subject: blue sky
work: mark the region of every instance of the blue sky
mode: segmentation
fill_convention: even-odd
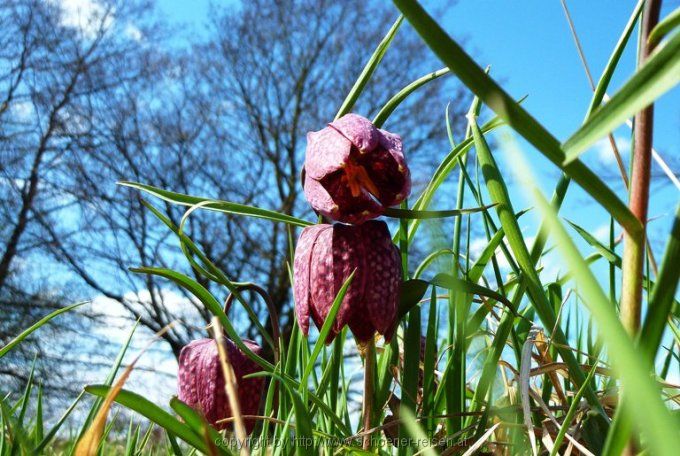
[[[559,0],[526,0],[522,1],[494,0],[461,1],[450,7],[443,1],[425,3],[441,9],[444,13],[440,20],[445,29],[452,35],[466,38],[465,47],[477,60],[481,66],[492,65],[492,76],[502,81],[505,90],[517,98],[529,95],[523,105],[559,139],[564,140],[577,129],[583,120],[592,93],[577,53]],[[594,78],[599,77],[635,5],[634,1],[601,0],[595,1],[569,0],[568,5]],[[655,148],[669,161],[680,157],[680,88],[676,87],[656,104]],[[650,225],[651,238],[664,239],[669,231],[673,213],[680,194],[673,186],[655,184],[651,197],[650,217],[660,217]],[[199,32],[208,15],[210,2],[206,0],[163,0],[158,5],[171,22],[187,23],[190,33]],[[588,217],[584,217],[583,209],[589,198],[572,186],[562,214],[594,231],[608,223],[608,219],[588,211]],[[541,185],[546,194],[550,195],[557,175],[556,168],[540,157],[539,153],[526,146],[524,150],[541,178]],[[609,90],[610,96],[635,70],[635,42],[630,42]],[[602,154],[611,155],[607,147],[595,147],[582,157],[589,164],[609,167],[611,175],[616,171],[615,162],[603,160]],[[615,135],[622,150],[626,150],[631,131],[624,126],[616,131]],[[627,198],[618,178],[607,182],[617,190],[622,199]],[[667,0],[662,11],[662,17],[677,6]],[[233,6],[239,2],[226,0],[213,5]],[[389,1],[385,7],[395,8]],[[664,249],[661,243],[656,250]],[[366,43],[371,49],[374,43]],[[668,181],[660,178],[659,183]]]
[[[564,140],[580,126],[589,105],[591,90],[580,62],[559,0],[527,0],[523,1],[497,0],[464,0],[448,9],[442,0],[437,6],[446,12],[439,18],[445,29],[457,37],[465,37],[465,49],[473,55],[481,66],[492,65],[492,74],[516,99],[528,94],[524,106],[559,139]],[[598,78],[635,5],[634,1],[599,0],[595,1],[569,0],[568,4],[594,77]],[[680,88],[675,88],[657,103],[655,146],[664,158],[680,161]],[[650,237],[657,240],[655,251],[659,261],[668,235],[680,193],[674,186],[655,184],[652,191],[650,217],[661,217],[650,225]],[[200,33],[208,17],[210,0],[160,0],[158,6],[170,22],[187,24],[182,29],[185,36]],[[608,225],[610,219],[584,193],[572,185],[561,214],[597,234],[603,235],[602,229]],[[539,177],[539,184],[546,194],[550,195],[559,174],[556,168],[524,143],[519,142]],[[631,43],[614,78],[610,95],[630,77],[635,67],[635,45]],[[614,176],[614,162],[605,160],[600,155],[611,151],[598,146],[587,152],[583,159],[589,164],[610,167]],[[625,126],[615,132],[620,148],[625,149],[631,133]],[[516,209],[527,207],[530,203],[511,186],[512,197],[517,197]],[[623,200],[627,199],[619,180],[608,180]],[[524,222],[527,236],[533,235],[536,225],[527,217]],[[598,275],[606,281],[606,270],[603,263],[595,268]],[[666,1],[662,17],[678,3]],[[225,0],[214,5],[235,6],[237,1]],[[502,149],[496,151],[497,159],[502,162],[504,155]],[[591,250],[581,242],[580,246],[589,254]],[[376,43],[366,43],[371,51]],[[560,259],[555,257],[556,266],[560,266]],[[394,8],[389,1],[385,7]]]

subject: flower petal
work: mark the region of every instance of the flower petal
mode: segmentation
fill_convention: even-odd
[[[353,113],[349,113],[329,124],[336,129],[354,145],[361,152],[371,151],[378,145],[379,141],[378,129],[367,119],[359,115]]]
[[[335,219],[339,208],[331,196],[323,185],[319,181],[312,178],[306,173],[303,188],[304,194],[307,200],[314,210],[323,215],[330,218]]]
[[[365,265],[367,272],[367,279],[371,286],[367,286],[362,301],[366,310],[366,314],[377,331],[383,335],[387,334],[393,325],[397,314],[399,297],[399,289],[402,277],[401,259],[397,249],[392,242],[390,234],[386,224],[381,221],[370,221],[361,225],[362,232],[362,241],[365,247]]]
[[[323,192],[318,189],[315,183],[309,182],[309,189],[305,189],[305,194],[312,207],[319,212],[334,220],[347,223],[359,224],[365,221],[379,216],[383,213],[383,209],[377,201],[363,188],[357,196],[352,195],[351,190],[344,179],[341,171],[327,176],[318,183],[323,188]],[[326,195],[331,198],[332,206],[325,200]]]
[[[304,334],[308,336],[310,312],[309,308],[310,288],[310,265],[312,249],[320,232],[324,229],[330,228],[328,225],[315,225],[310,227],[306,227],[301,233],[295,250],[294,265],[294,294],[295,310],[299,326]]]
[[[304,166],[306,175],[318,180],[330,173],[337,171],[342,168],[349,158],[352,145],[349,139],[345,137],[332,127],[327,127],[317,132],[309,132],[307,135],[307,146]]]
[[[410,194],[411,186],[410,170],[406,164],[402,149],[401,137],[380,129],[379,134],[381,145],[371,152],[358,157],[358,161],[366,170],[369,176],[379,191],[378,199],[386,208],[399,204]]]

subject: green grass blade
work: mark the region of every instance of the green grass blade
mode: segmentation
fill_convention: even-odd
[[[476,122],[471,122],[478,158],[492,201],[498,204],[497,213],[506,234],[508,241],[523,275],[528,295],[540,318],[546,328],[556,328],[551,336],[559,346],[560,355],[568,366],[570,375],[579,387],[584,383],[585,377],[573,352],[568,348],[569,344],[560,326],[556,324],[556,315],[544,291],[537,273],[534,268],[534,263],[524,241],[504,180],[497,167],[496,163]],[[605,419],[605,413],[595,393],[588,386],[585,396],[591,406]]]
[[[646,0],[639,0],[629,20],[608,61],[595,89],[588,111],[588,117],[600,106],[604,97],[612,77],[635,26]]]
[[[385,54],[403,21],[403,16],[400,15],[391,27],[385,36],[378,45],[366,64],[358,78],[345,99],[335,117],[337,119],[350,112],[363,90],[365,86],[377,68]]]
[[[578,160],[563,165],[565,155],[559,141],[516,102],[490,77],[473,60],[427,13],[415,0],[393,0],[396,5],[431,49],[459,78],[464,84],[510,126],[580,185],[583,189],[611,213],[624,228],[633,233],[639,233],[642,228],[639,221],[609,187],[605,185],[599,177]]]
[[[68,312],[76,308],[87,303],[83,302],[59,309],[49,314],[25,330],[6,345],[0,349],[0,358],[1,358],[23,341],[27,337],[32,333],[47,323],[55,317],[63,313]]]
[[[122,181],[117,184],[139,190],[168,202],[185,206],[194,206],[199,205],[205,209],[229,214],[246,216],[265,219],[297,226],[304,227],[312,225],[312,223],[292,216],[279,213],[275,211],[224,201],[207,198],[191,196],[161,189],[148,185],[132,182]]]
[[[585,151],[597,141],[612,131],[628,118],[649,105],[655,100],[680,82],[680,34],[678,34],[650,57],[646,62],[606,104],[595,111],[588,119],[563,145],[565,156],[564,161],[565,165],[573,162]]]
[[[469,150],[473,144],[472,138],[467,138],[452,149],[438,166],[422,194],[416,201],[413,207],[414,210],[425,210],[432,201],[437,190],[444,182],[446,178],[459,163],[459,158]],[[504,124],[497,117],[482,125],[482,132],[489,132]],[[408,240],[412,241],[420,224],[420,219],[415,219],[408,225]],[[395,234],[394,239],[399,239],[400,231]]]
[[[24,392],[24,394],[21,400],[21,407],[17,421],[17,426],[23,427],[26,413],[28,406],[30,402],[30,397],[32,390],[35,370],[35,366],[37,361],[37,354],[34,358],[28,378]]]
[[[403,416],[408,412],[415,415],[418,384],[421,342],[421,315],[419,306],[416,306],[408,312],[408,323],[405,328],[404,333],[404,346],[403,365],[401,383],[401,398],[399,410],[399,416]],[[399,427],[399,438],[407,437],[407,430],[402,422]]]
[[[128,390],[122,389],[115,398],[115,402],[129,409],[138,413],[197,449],[202,452],[208,454],[208,448],[203,438],[196,435],[187,425],[182,423],[177,419],[161,408],[142,396]],[[85,391],[101,398],[105,398],[111,387],[106,385],[90,385],[85,387]]]
[[[585,390],[585,385],[591,382],[597,370],[597,360],[593,365],[586,378],[586,382],[579,389],[573,398],[569,409],[562,422],[562,425],[554,441],[553,449],[550,454],[550,456],[556,456],[568,429],[570,424],[579,408],[580,401]]]
[[[653,454],[664,455],[671,455],[675,453],[680,444],[680,437],[677,420],[671,416],[661,400],[660,389],[650,377],[642,366],[646,365],[625,331],[608,299],[549,204],[537,188],[533,188],[533,196],[556,242],[557,246],[568,264],[586,304],[595,320],[605,342],[608,354],[612,361],[612,367],[621,379],[624,390],[634,392],[636,401],[645,405],[628,411],[635,414],[635,422],[648,436],[647,443]],[[529,176],[528,166],[524,165],[520,171],[523,176]]]
[[[654,358],[660,345],[667,320],[671,312],[680,276],[680,229],[680,206],[677,207],[675,218],[660,270],[649,300],[648,310],[640,334],[644,336],[639,341],[643,351],[651,362]]]
[[[380,110],[373,120],[373,124],[377,127],[380,128],[393,112],[405,99],[419,88],[432,81],[451,72],[448,68],[442,68],[442,69],[429,73],[412,82],[403,88],[389,100]]]
[[[35,443],[37,445],[43,440],[44,436],[44,429],[43,406],[43,388],[42,381],[39,385],[37,396],[36,411],[36,421],[34,430],[33,434]]]
[[[352,282],[356,271],[355,269],[345,281],[337,294],[326,318],[319,334],[319,336],[309,357],[303,374],[300,383],[300,389],[302,390],[307,388],[307,382],[310,374],[314,368],[316,361],[324,346],[327,338],[335,321],[336,315],[348,289]]]
[[[200,414],[176,397],[173,397],[170,401],[170,408],[181,417],[183,421],[195,434],[198,438],[205,439],[206,435],[215,446],[222,447],[221,443],[223,440],[221,434],[203,418]],[[220,448],[225,452],[229,450],[224,448]]]
[[[103,384],[111,386],[119,370],[125,355],[130,346],[133,337],[139,324],[138,320],[133,326],[127,338],[121,347]],[[72,454],[75,450],[75,445],[89,428],[92,421],[99,410],[103,401],[102,399],[96,398],[89,411],[86,418],[83,422],[78,435],[78,438],[74,439],[69,454]]]
[[[229,320],[226,316],[220,304],[208,290],[196,281],[183,274],[164,268],[143,267],[141,268],[130,268],[132,272],[144,274],[152,274],[169,279],[191,293],[202,302],[202,303],[213,315],[217,317],[230,338],[246,356],[268,371],[272,371],[274,366],[268,361],[254,353],[243,343]]]
[[[125,452],[124,451],[125,456],[133,456],[137,445],[137,441],[139,437],[139,427],[135,430],[134,425],[133,427],[134,421],[132,417],[130,419],[127,434]]]
[[[655,45],[659,43],[663,38],[665,36],[669,34],[676,28],[680,27],[680,8],[677,8],[661,21],[656,26],[651,32],[648,38],[648,43],[651,45]]]
[[[249,374],[246,378],[262,376],[270,376],[278,380],[280,384],[284,385],[292,402],[295,415],[296,424],[295,429],[296,438],[298,442],[295,446],[297,455],[312,455],[316,454],[313,435],[313,425],[306,406],[294,384],[283,377],[273,372],[259,372],[261,373]],[[308,446],[305,442],[309,443]]]
[[[178,227],[167,217],[146,201],[142,200],[142,204],[147,208],[172,231],[178,236],[184,253],[194,269],[201,274],[218,283],[227,287],[230,293],[234,295],[238,301],[244,307],[250,318],[257,328],[265,341],[273,350],[277,350],[276,345],[271,335],[265,330],[258,317],[252,308],[242,296],[237,285],[233,282],[217,267],[213,264],[210,260],[187,235],[180,231]],[[192,253],[197,256],[207,269],[207,271],[192,258]]]
[[[462,215],[480,212],[487,210],[493,207],[495,205],[490,205],[481,207],[431,211],[415,210],[396,208],[387,208],[384,213],[385,216],[400,219],[435,219],[453,217],[458,217]]]
[[[142,438],[139,442],[138,447],[136,450],[136,454],[143,454],[143,450],[145,450],[150,440],[152,434],[155,427],[153,424],[150,424],[144,434]],[[151,452],[149,451],[147,450],[147,452]]]
[[[166,429],[166,435],[168,439],[172,453],[175,456],[182,456],[183,454],[176,439],[174,434]]]
[[[40,454],[56,435],[59,430],[66,420],[71,414],[75,409],[77,405],[84,395],[84,391],[82,391],[76,398],[72,404],[68,408],[57,421],[54,425],[41,441],[36,446],[34,450],[34,454]]]
[[[405,432],[407,436],[407,442],[410,442],[410,446],[417,450],[417,455],[430,456],[435,456],[438,454],[430,444],[431,441],[427,437],[421,426],[418,423],[414,414],[407,409],[405,409],[400,417],[404,427]],[[420,448],[422,444],[424,447]]]

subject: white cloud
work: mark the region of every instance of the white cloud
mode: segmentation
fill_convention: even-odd
[[[49,0],[60,8],[61,12],[60,22],[63,26],[76,29],[80,31],[84,38],[93,39],[102,28],[107,29],[112,25],[114,20],[113,11],[108,9],[101,3],[95,0]]]
[[[610,225],[607,223],[605,223],[592,230],[591,233],[594,237],[606,246],[609,245],[610,229]],[[616,239],[620,233],[615,227],[614,235]]]
[[[11,105],[11,112],[15,115],[17,120],[21,122],[25,122],[31,120],[34,114],[34,108],[31,102],[25,101],[21,101]]]
[[[123,30],[123,34],[127,37],[133,40],[138,42],[142,40],[143,38],[143,34],[141,30],[137,27],[132,24],[128,23]]]
[[[143,354],[125,387],[140,394],[159,405],[165,406],[176,390],[177,363],[168,345],[158,340]],[[129,336],[133,326],[129,312],[118,302],[101,295],[92,300],[91,311],[103,316],[105,324],[94,326],[93,332],[114,347],[122,346]],[[162,289],[159,294],[169,312],[176,316],[186,316],[194,308],[187,298],[169,289]],[[131,362],[154,336],[148,328],[138,326],[123,364]],[[150,293],[146,290],[130,291],[123,295],[126,301],[137,306],[147,305],[150,301]],[[108,368],[94,370],[84,375],[87,382],[101,382],[108,372]]]
[[[595,143],[594,147],[596,151],[598,161],[603,165],[616,165],[616,159],[608,137],[602,139]],[[630,153],[631,145],[630,138],[619,136],[615,136],[615,141],[619,152],[625,164],[626,158]]]

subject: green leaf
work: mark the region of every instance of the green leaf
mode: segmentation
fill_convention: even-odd
[[[434,80],[449,73],[451,71],[447,68],[442,68],[442,69],[429,73],[412,82],[403,88],[389,100],[381,109],[372,122],[376,127],[380,128],[398,106],[411,94],[417,90],[417,89]]]
[[[0,349],[0,358],[1,358],[23,341],[27,337],[32,333],[47,323],[55,317],[63,313],[68,312],[76,308],[85,304],[87,304],[84,302],[62,308],[55,311],[44,317],[17,336],[6,345]]]
[[[597,109],[588,119],[563,145],[565,155],[563,163],[566,165],[573,162],[594,143],[612,131],[628,118],[648,106],[660,96],[680,82],[680,34],[678,34],[650,57],[645,63],[605,105]]]
[[[348,289],[352,282],[356,271],[355,269],[345,281],[337,294],[327,315],[311,354],[309,358],[300,382],[300,389],[302,390],[307,388],[307,381],[310,374],[314,368],[317,359],[326,342],[328,336],[335,321],[336,315]]]
[[[616,263],[621,261],[620,257],[612,252],[600,242],[586,230],[573,222],[567,219],[565,219],[589,244],[596,248],[596,249],[602,256],[604,258],[611,263]]]
[[[582,385],[574,396],[568,411],[563,420],[557,436],[556,436],[550,456],[557,456],[560,447],[572,420],[578,410],[581,399],[585,390],[585,385],[591,382],[597,370],[598,361],[593,363],[593,364],[584,384]]]
[[[352,88],[343,102],[338,112],[334,118],[337,119],[350,112],[363,90],[365,86],[377,68],[385,54],[403,21],[403,16],[399,16],[375,50],[364,67],[361,73]]]
[[[557,324],[556,315],[544,291],[530,254],[527,248],[517,221],[505,182],[500,172],[484,138],[475,121],[471,125],[476,147],[478,160],[492,200],[497,204],[497,213],[511,248],[523,275],[529,297],[545,327],[555,329],[551,335],[558,347],[559,352],[569,369],[570,376],[578,386],[583,384],[585,377],[574,354],[571,350],[562,329]],[[606,415],[595,393],[588,386],[585,395],[588,402],[604,419]]]
[[[50,430],[35,448],[33,454],[41,454],[44,449],[56,435],[59,430],[66,420],[71,414],[75,409],[77,405],[84,395],[84,391],[82,391],[77,397],[74,401],[58,420]]]
[[[39,386],[37,397],[36,414],[36,421],[34,431],[34,440],[36,445],[40,443],[44,437],[44,431],[43,408],[43,387],[41,382]]]
[[[676,215],[657,279],[650,295],[648,309],[640,334],[645,336],[638,339],[643,351],[650,361],[653,361],[660,345],[667,320],[671,312],[680,276],[680,229],[680,204],[676,210]]]
[[[418,305],[429,286],[428,281],[417,279],[411,279],[402,283],[399,303],[396,322],[398,322],[413,308]]]
[[[511,312],[515,312],[513,305],[505,296],[495,291],[471,281],[460,279],[445,273],[439,273],[429,282],[436,286],[454,291],[464,292],[473,295],[485,296],[505,305]]]
[[[208,448],[203,438],[196,435],[187,425],[182,423],[174,417],[144,397],[128,390],[122,389],[115,398],[115,402],[127,408],[140,414],[167,431],[171,433],[195,448],[204,453],[208,454]],[[105,398],[111,387],[106,385],[90,385],[85,387],[85,391],[101,398]]]
[[[648,43],[651,45],[655,45],[659,43],[663,38],[665,36],[671,33],[675,28],[680,27],[680,8],[677,8],[672,12],[665,18],[660,22],[654,28],[651,32],[648,38]]]
[[[203,439],[207,436],[215,446],[220,447],[223,453],[229,451],[220,443],[224,440],[219,432],[212,426],[198,413],[192,408],[175,397],[170,400],[170,406],[182,419],[187,426],[195,433],[196,437]]]
[[[187,206],[194,206],[199,205],[205,209],[224,213],[266,219],[271,221],[284,223],[302,227],[310,226],[312,223],[292,216],[279,213],[275,211],[224,201],[201,197],[196,197],[169,191],[143,184],[133,182],[121,181],[119,185],[125,186],[137,189],[164,200],[175,204]]]
[[[415,415],[408,409],[404,409],[400,418],[403,423],[404,429],[408,437],[407,442],[410,442],[408,446],[418,450],[416,454],[426,456],[435,456],[438,454],[431,445],[431,440],[427,438],[427,436],[417,421]]]
[[[215,316],[219,319],[228,336],[238,347],[244,354],[263,368],[269,371],[273,370],[273,365],[268,361],[253,352],[245,345],[224,313],[220,304],[208,290],[196,281],[180,273],[164,268],[141,267],[129,269],[136,273],[151,274],[166,278],[171,280],[191,293],[202,302],[205,307]]]
[[[298,442],[295,446],[297,455],[312,455],[316,454],[314,443],[306,446],[305,442],[313,443],[315,441],[313,437],[313,426],[306,406],[294,385],[278,374],[273,372],[258,372],[260,373],[251,374],[246,377],[249,378],[264,376],[270,376],[278,380],[286,389],[292,401],[296,420],[295,432]]]
[[[415,0],[394,0],[394,2],[425,42],[433,51],[464,84],[510,126],[581,186],[589,194],[612,214],[622,226],[632,233],[639,233],[642,229],[640,222],[610,188],[606,186],[598,176],[578,160],[563,165],[565,155],[559,142],[553,135],[516,102],[491,78],[474,61],[427,13]]]
[[[412,210],[426,210],[434,197],[436,191],[444,182],[453,169],[459,164],[458,159],[472,147],[473,143],[472,138],[467,138],[451,150],[438,166],[423,192],[414,205]],[[408,225],[408,240],[412,241],[420,224],[420,219],[415,219]],[[494,118],[482,126],[482,131],[487,132],[499,127],[503,124],[498,118]],[[394,239],[399,239],[401,229],[395,234]]]
[[[661,390],[648,374],[648,370],[644,368],[646,364],[620,322],[614,308],[611,304],[553,210],[538,189],[533,187],[532,194],[551,233],[555,238],[556,244],[573,275],[584,303],[590,311],[605,343],[612,367],[622,381],[622,387],[627,391],[635,391],[635,401],[645,405],[628,411],[635,414],[635,422],[647,437],[645,441],[653,454],[664,455],[671,455],[675,453],[680,444],[677,420],[672,417],[661,400]],[[526,177],[528,183],[531,178],[531,172],[526,164],[519,167],[517,157],[513,162],[518,166],[517,174]]]
[[[616,68],[639,17],[646,0],[639,0],[627,24],[608,61],[595,89],[588,111],[588,117],[600,106],[605,95],[610,82]]]
[[[470,214],[484,211],[495,206],[493,204],[481,207],[463,209],[441,210],[433,211],[413,210],[397,208],[387,208],[384,213],[384,216],[401,219],[432,219],[452,217],[457,217],[466,214]]]

